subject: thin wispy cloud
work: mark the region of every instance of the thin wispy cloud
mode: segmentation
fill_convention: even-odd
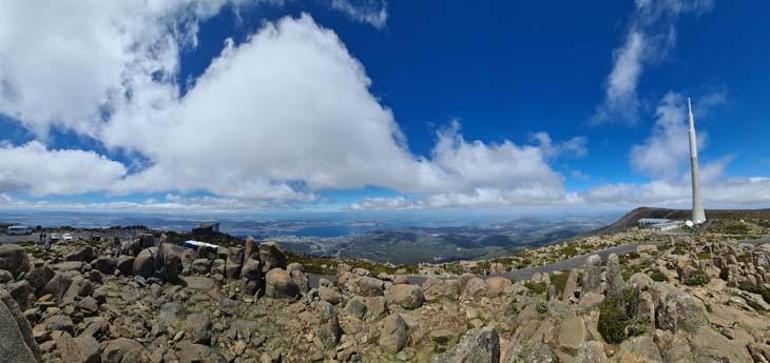
[[[378,29],[384,28],[386,26],[388,17],[387,4],[386,0],[331,0],[331,7],[347,15],[352,19],[359,22],[369,24]]]
[[[700,15],[713,9],[715,0],[636,0],[634,12],[632,16],[622,45],[613,51],[613,66],[604,84],[605,94],[603,102],[597,106],[594,114],[591,119],[591,123],[596,124],[614,122],[633,124],[637,122],[639,117],[640,101],[638,93],[638,85],[646,67],[662,61],[676,44],[677,38],[677,21],[681,16],[689,14]]]

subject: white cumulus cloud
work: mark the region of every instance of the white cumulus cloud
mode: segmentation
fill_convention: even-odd
[[[4,145],[0,147],[0,191],[24,192],[34,195],[64,195],[106,191],[121,180],[127,171],[122,164],[108,159],[93,152],[78,150],[48,150],[41,142],[33,141],[20,146]]]

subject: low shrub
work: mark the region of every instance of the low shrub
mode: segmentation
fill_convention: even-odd
[[[656,269],[649,271],[649,276],[653,281],[660,282],[668,282],[668,278],[664,273],[657,269]]]
[[[538,303],[536,307],[536,311],[540,314],[546,314],[549,310],[548,304],[542,302],[540,303]]]
[[[537,282],[527,281],[524,286],[530,291],[533,293],[538,294],[542,294],[546,292],[547,290],[547,284],[543,282]]]
[[[556,274],[552,273],[550,276],[551,283],[554,285],[556,294],[560,296],[563,291],[567,281],[570,271],[571,270],[563,270],[560,274]]]
[[[686,286],[702,286],[708,284],[710,281],[710,276],[706,272],[701,270],[697,270],[687,275],[683,282]]]
[[[625,289],[618,295],[612,295],[605,298],[599,307],[600,311],[598,323],[598,328],[599,332],[606,341],[611,344],[618,344],[630,337],[644,334],[648,324],[647,318],[637,316],[636,310],[639,299],[639,292],[635,289]]]

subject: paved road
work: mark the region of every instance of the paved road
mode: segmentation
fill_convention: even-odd
[[[515,280],[525,280],[529,279],[536,273],[551,273],[557,271],[579,268],[583,267],[588,257],[597,253],[605,261],[610,254],[614,253],[620,256],[636,251],[636,247],[642,243],[638,244],[627,244],[608,248],[588,254],[574,257],[566,260],[544,265],[525,268],[507,272],[496,276],[503,276]],[[425,281],[428,277],[420,276],[409,276],[410,283],[415,284],[420,284]],[[657,244],[652,242],[644,244]]]
[[[579,256],[549,264],[510,271],[500,275],[515,280],[524,280],[529,279],[536,273],[551,273],[557,271],[579,268],[583,267],[588,257],[594,254],[599,254],[604,262],[610,254],[614,253],[620,256],[636,251],[636,247],[643,243],[636,243],[611,247],[589,254]],[[322,275],[310,274],[310,283],[311,287],[317,287],[319,279],[322,277],[334,282],[335,276],[331,275]],[[408,276],[409,284],[421,284],[428,278],[425,276],[413,276]],[[650,242],[645,244],[654,244],[658,245],[663,242]]]
[[[26,242],[38,242],[40,241],[39,237],[40,233],[38,232],[34,232],[27,235],[10,235],[0,234],[0,244],[6,244]],[[71,233],[73,240],[84,239],[91,239],[91,233],[83,231],[74,232],[60,231],[50,232],[45,232],[50,239],[51,234],[56,233],[59,235],[59,239],[65,233]]]
[[[608,248],[600,251],[585,255],[574,257],[570,259],[549,264],[521,269],[504,273],[503,276],[516,280],[521,280],[530,279],[536,273],[549,273],[564,270],[569,270],[577,268],[582,268],[585,264],[588,257],[597,253],[605,262],[610,254],[614,253],[620,256],[636,251],[636,247],[641,244],[625,244]]]

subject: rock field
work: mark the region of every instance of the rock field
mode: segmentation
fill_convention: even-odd
[[[665,243],[648,244],[638,233],[636,251],[624,255],[590,256],[581,268],[535,274],[528,280],[513,281],[501,275],[507,268],[491,264],[491,275],[435,273],[418,285],[403,275],[377,274],[339,262],[334,276],[310,276],[299,262],[290,263],[279,244],[246,239],[241,246],[196,252],[167,242],[163,236],[148,235],[120,242],[78,242],[55,244],[51,250],[34,244],[0,245],[0,361],[15,362],[393,362],[770,362],[770,245],[743,244],[708,234],[666,237]]]

